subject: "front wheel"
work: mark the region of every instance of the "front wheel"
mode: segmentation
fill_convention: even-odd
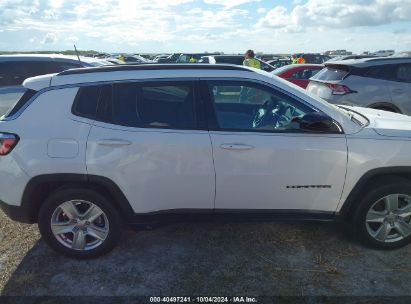
[[[97,257],[110,251],[116,245],[121,233],[121,219],[118,213],[109,201],[103,196],[93,191],[86,189],[76,189],[66,188],[58,191],[51,195],[42,206],[40,210],[38,223],[41,234],[47,244],[58,252],[70,257],[82,259]]]
[[[373,185],[363,199],[355,215],[355,223],[357,232],[361,239],[369,245],[379,248],[390,249],[398,248],[406,245],[411,242],[411,182],[405,179],[398,178],[394,178],[389,180],[384,180],[384,182]]]

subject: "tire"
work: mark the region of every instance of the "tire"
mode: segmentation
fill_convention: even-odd
[[[66,256],[77,259],[86,259],[95,258],[107,253],[113,249],[120,238],[122,229],[122,223],[120,215],[107,198],[96,192],[85,188],[61,188],[48,197],[39,210],[38,224],[40,232],[45,242],[54,250]]]
[[[385,106],[378,106],[373,109],[386,111],[390,112],[395,113],[400,113],[400,112],[393,108]]]
[[[356,234],[362,242],[371,247],[383,249],[393,249],[405,246],[411,242],[411,182],[406,179],[395,177],[380,179],[376,182],[372,183],[365,191],[365,195],[358,207],[354,215],[353,222]],[[396,201],[398,206],[397,210],[390,205],[395,206]],[[404,216],[409,212],[410,216]],[[395,196],[399,194],[398,198]]]

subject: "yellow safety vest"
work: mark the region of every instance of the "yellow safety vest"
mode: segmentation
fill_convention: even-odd
[[[260,65],[261,66],[259,61],[253,58],[248,58],[243,61],[243,65],[245,66],[252,67],[258,69],[260,69]]]
[[[193,57],[190,57],[192,58],[189,60],[189,63],[194,63],[198,61]]]

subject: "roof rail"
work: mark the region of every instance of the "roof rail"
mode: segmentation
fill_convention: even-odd
[[[252,70],[242,66],[226,64],[214,64],[192,63],[182,63],[180,64],[151,64],[129,65],[118,65],[98,67],[81,68],[71,69],[61,72],[57,74],[58,76],[83,74],[104,72],[127,71],[154,70],[238,70],[252,72]]]
[[[392,60],[410,60],[411,58],[411,57],[398,57],[388,56],[386,57],[380,57],[372,58],[374,57],[366,58],[365,58],[367,62],[374,61]]]

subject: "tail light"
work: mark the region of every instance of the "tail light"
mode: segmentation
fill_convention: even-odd
[[[0,133],[0,156],[3,156],[9,154],[17,144],[19,140],[19,138],[17,135],[6,133]]]
[[[330,83],[326,83],[327,86],[332,90],[332,94],[335,95],[343,95],[348,94],[353,92],[347,86],[338,84]]]

